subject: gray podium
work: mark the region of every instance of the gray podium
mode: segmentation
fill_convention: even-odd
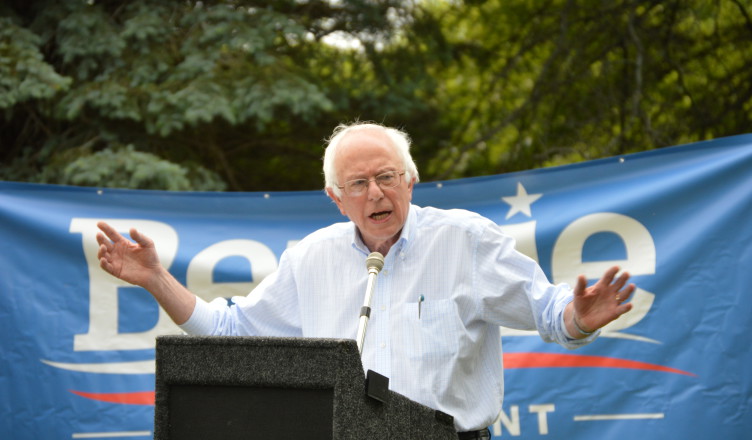
[[[154,440],[169,440],[220,439],[224,440],[261,439],[311,440],[315,439],[354,440],[401,439],[456,440],[457,436],[451,417],[422,405],[388,389],[377,377],[366,380],[355,341],[342,339],[226,337],[159,336],[156,347],[156,392]]]

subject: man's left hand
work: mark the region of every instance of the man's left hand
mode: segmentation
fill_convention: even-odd
[[[588,288],[586,276],[580,275],[574,290],[574,301],[568,305],[565,315],[565,321],[569,332],[573,337],[579,338],[586,335],[582,333],[591,333],[613,321],[623,314],[632,309],[632,304],[627,301],[635,289],[635,284],[627,284],[630,276],[626,271],[617,277],[620,267],[614,266],[607,270],[600,280]]]

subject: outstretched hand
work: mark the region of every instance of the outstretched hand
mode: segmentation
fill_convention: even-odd
[[[585,332],[590,333],[606,325],[632,309],[632,303],[625,302],[635,290],[635,284],[626,284],[631,276],[624,271],[617,279],[616,276],[620,269],[615,266],[607,270],[601,279],[592,286],[587,287],[587,280],[584,275],[579,275],[577,284],[574,289],[573,313],[572,318],[576,327]]]
[[[129,283],[143,287],[153,278],[155,273],[162,269],[153,241],[144,235],[140,234],[136,229],[130,229],[130,235],[136,243],[127,239],[108,224],[100,221],[97,225],[106,236],[101,233],[96,234],[99,245],[98,257],[102,268],[110,274]]]

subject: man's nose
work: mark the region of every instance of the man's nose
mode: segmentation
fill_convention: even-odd
[[[371,179],[373,180],[369,180],[368,185],[367,192],[368,190],[368,196],[369,200],[378,200],[383,198],[384,194],[382,189],[377,183],[375,179]]]

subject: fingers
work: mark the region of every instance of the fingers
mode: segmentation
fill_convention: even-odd
[[[631,276],[627,271],[619,274],[620,266],[613,266],[604,272],[602,278],[591,287],[587,289],[587,279],[582,275],[578,276],[577,284],[574,290],[575,297],[583,295],[588,292],[596,294],[599,296],[611,297],[615,298],[617,303],[621,304],[628,300],[636,288],[634,284],[627,284]]]
[[[117,269],[113,263],[111,253],[119,242],[127,242],[128,240],[119,233],[111,226],[105,222],[98,222],[97,225],[100,230],[106,235],[99,233],[96,235],[96,239],[99,245],[97,256],[99,260],[100,267],[106,272],[117,277]]]
[[[602,284],[606,286],[611,285],[614,279],[614,278],[619,271],[621,269],[617,266],[612,266],[604,273],[603,277],[598,281],[602,283]]]
[[[105,222],[98,222],[97,225],[101,231],[105,233],[107,238],[99,232],[96,237],[99,244],[104,245],[109,249],[111,243],[118,243],[122,241],[128,241],[124,236],[111,226]],[[135,228],[131,228],[129,232],[131,237],[135,242],[143,247],[148,247],[153,246],[153,241],[146,236],[137,231]]]
[[[106,235],[111,241],[116,243],[120,241],[125,239],[121,234],[117,232],[118,231],[105,222],[97,222],[97,226],[100,230],[106,234]],[[102,243],[99,239],[99,233],[98,236],[98,242]]]
[[[97,256],[99,260],[100,267],[106,272],[113,275],[115,274],[115,270],[114,265],[110,262],[111,257],[108,245],[109,247],[114,245],[110,242],[103,243],[103,240],[107,240],[99,233],[97,238],[100,243],[100,245]]]
[[[630,277],[630,274],[627,272],[623,272],[612,284],[617,290],[621,290],[626,284]]]
[[[100,260],[100,266],[107,271],[112,272],[104,265],[108,263],[109,253],[115,243],[126,239],[108,224],[104,222],[98,222],[97,226],[106,236],[101,233],[97,233],[96,238],[99,245],[99,249],[97,255]]]
[[[111,241],[106,238],[102,233],[98,233],[96,237],[99,247],[97,254],[100,263],[100,267],[109,273],[112,273],[112,266],[109,261],[110,257],[110,250],[114,245]]]
[[[99,261],[100,263],[100,267],[106,272],[112,274],[114,273],[114,268],[105,257],[100,257]]]
[[[111,246],[113,246],[113,243],[101,233],[97,233],[96,237],[99,247],[97,255],[100,260],[100,262],[104,260],[108,253]],[[99,224],[100,229],[105,230]]]
[[[630,274],[628,272],[624,272],[609,286],[616,292],[616,297],[617,303],[621,304],[628,300],[636,288],[634,284],[626,285],[630,278]],[[610,270],[616,268],[618,272],[618,268],[615,267]]]
[[[628,297],[634,289],[634,285],[628,286],[626,290],[622,290],[630,278],[630,274],[626,272],[621,273],[615,280],[616,276],[621,269],[617,266],[613,266],[607,270],[599,281],[604,287],[609,287],[623,298]]]
[[[627,303],[620,305],[619,311],[618,309],[619,316],[623,315],[623,314],[628,312],[633,308],[633,304],[630,302],[631,303]]]
[[[153,241],[146,236],[142,234],[133,227],[130,231],[130,235],[132,239],[142,247],[153,247]]]
[[[631,297],[632,293],[635,291],[636,287],[634,284],[629,284],[625,289],[617,291],[617,298],[619,298],[619,302],[622,303]]]
[[[583,275],[579,275],[577,281],[577,283],[574,289],[574,296],[577,297],[581,296],[584,294],[587,287],[587,278]]]

